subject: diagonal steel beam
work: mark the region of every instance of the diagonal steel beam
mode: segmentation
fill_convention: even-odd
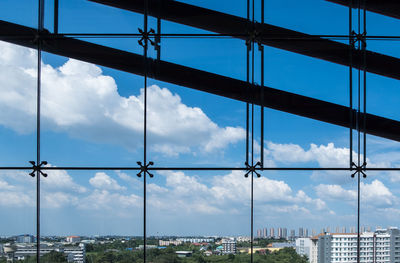
[[[350,47],[346,44],[314,36],[268,24],[255,23],[254,27],[244,18],[231,15],[171,0],[148,0],[148,14],[152,16],[157,16],[162,19],[194,27],[221,34],[228,35],[242,39],[246,39],[250,32],[258,31],[258,39],[262,44],[281,49],[347,66],[351,65],[349,61]],[[366,58],[367,63],[366,70],[372,73],[396,79],[400,79],[400,59],[370,51],[366,51]],[[88,0],[122,9],[140,13],[144,12],[144,0]],[[353,50],[353,58],[352,65],[356,68],[363,68],[363,53],[357,50]]]
[[[400,1],[396,0],[361,0],[363,1],[357,0],[352,0],[354,1],[346,0],[325,0],[327,1],[343,5],[348,7],[350,3],[351,5],[352,3],[352,8],[358,8],[360,3],[360,7],[372,12],[395,18],[400,19]]]
[[[262,87],[257,85],[251,86],[243,81],[191,68],[168,62],[155,60],[147,59],[149,71],[152,78],[163,81],[244,102],[248,102],[297,115],[345,127],[356,128],[356,121],[350,122],[350,109],[344,106],[304,96],[267,87]],[[144,58],[140,55],[120,50],[67,37],[57,36],[44,32],[42,36],[43,42],[43,51],[96,64],[139,75],[144,75]],[[36,48],[37,33],[36,29],[30,28],[0,20],[0,40],[32,48]],[[372,135],[378,136],[393,140],[400,141],[400,122],[366,113],[366,132]],[[364,117],[362,113],[359,117],[359,127],[364,127],[361,121]],[[264,96],[260,97],[262,89]]]

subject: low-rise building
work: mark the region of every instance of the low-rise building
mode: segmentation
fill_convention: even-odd
[[[80,242],[81,238],[78,236],[68,236],[66,239],[67,242],[70,243],[75,243]]]
[[[223,246],[222,253],[225,254],[236,254],[236,244],[237,244],[235,239],[226,239],[222,240],[222,248]]]
[[[176,240],[184,242],[194,243],[198,243],[207,242],[207,243],[214,242],[214,238],[177,238]]]
[[[24,235],[20,235],[16,237],[16,242],[19,243],[31,243],[35,242],[35,237],[31,235],[26,234]]]
[[[53,251],[59,252],[64,254],[67,259],[69,263],[85,263],[85,257],[86,257],[84,245],[82,244],[76,246],[64,247],[60,245],[49,245],[45,244],[40,246],[40,256],[42,256]],[[26,245],[16,244],[18,245],[8,247],[4,247],[5,251],[7,251],[6,257],[8,262],[11,262],[24,260],[29,257],[37,256],[37,248],[33,245]]]
[[[159,240],[159,246],[166,246],[173,245],[177,246],[182,244],[183,242],[179,240],[171,240],[165,241],[163,240]]]
[[[67,261],[72,263],[85,263],[86,254],[85,249],[85,245],[81,243],[79,246],[68,246],[64,247],[63,251],[64,253],[67,257]]]
[[[178,251],[174,252],[176,253],[178,257],[191,257],[193,253],[192,251]]]

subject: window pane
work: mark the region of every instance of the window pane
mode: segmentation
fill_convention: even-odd
[[[1,232],[0,244],[5,254],[1,254],[10,261],[22,257],[26,258],[31,257],[35,257],[36,253],[36,178],[32,177],[28,174],[32,171],[12,170],[0,170],[0,214],[2,227]]]
[[[0,41],[0,119],[0,166],[30,166],[28,161],[36,159],[36,118],[37,96],[37,51]]]
[[[248,244],[250,229],[250,178],[245,178],[243,172],[239,171],[202,172],[198,171],[162,171],[155,173],[154,178],[150,178],[147,185],[148,197],[148,233],[149,237],[148,244],[148,262],[160,262],[164,258],[176,258],[192,251],[192,256],[196,258],[221,260],[226,261],[229,255],[222,256],[222,254],[234,254],[234,246],[238,254],[240,242]],[[249,262],[249,255],[245,253],[234,257],[240,257],[245,262]],[[215,255],[209,257],[205,256],[211,253],[220,253],[219,257]]]
[[[42,209],[42,241],[63,248],[63,252],[68,258],[72,257],[76,262],[81,258],[86,258],[86,262],[100,262],[105,259],[114,259],[118,257],[133,262],[144,256],[138,247],[143,243],[143,181],[136,176],[136,172],[114,171],[80,171],[48,170],[48,177],[42,180],[42,193],[41,197]]]
[[[26,26],[34,28],[37,28],[38,24],[38,1],[24,0],[2,0],[0,3],[0,14],[1,20]],[[18,12],[15,11],[18,10]]]
[[[46,53],[43,60],[44,64],[42,78],[42,158],[53,165],[62,166],[137,166],[136,162],[141,159],[143,146],[143,98],[140,91],[144,79],[138,76],[80,61],[52,55]]]
[[[60,0],[59,9],[59,32],[62,33],[119,33],[138,33],[137,27],[143,27],[143,16],[140,14],[130,12],[100,4],[88,1],[72,0]]]

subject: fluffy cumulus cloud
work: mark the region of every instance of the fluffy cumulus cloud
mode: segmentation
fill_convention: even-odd
[[[88,190],[84,187],[76,183],[70,175],[64,170],[47,170],[46,172],[48,175],[46,179],[42,181],[42,183],[45,188],[45,190],[66,190],[79,193],[83,193],[87,191]],[[51,164],[46,166],[51,167]]]
[[[110,177],[110,176],[103,172],[97,172],[94,177],[90,178],[89,183],[94,187],[98,189],[113,190],[126,190],[126,187],[124,187],[120,186],[116,180]]]
[[[360,187],[361,197],[360,201],[371,207],[380,208],[389,208],[394,206],[399,203],[399,199],[379,180],[375,179],[370,183],[361,183]],[[334,201],[345,201],[349,203],[354,205],[357,199],[357,189],[345,189],[339,185],[331,185],[321,184],[317,186],[316,185],[315,189],[318,196],[322,199]]]
[[[48,177],[41,179],[42,199],[43,207],[56,208],[62,207],[68,204],[75,203],[78,201],[77,196],[81,195],[87,192],[87,188],[75,182],[71,176],[65,170],[46,170]],[[18,207],[35,206],[36,200],[36,179],[30,176],[27,171],[0,171],[0,206],[7,207]]]
[[[164,210],[168,213],[185,212],[189,213],[230,214],[241,214],[248,209],[250,198],[250,179],[244,177],[243,172],[238,171],[234,171],[230,173],[223,175],[201,178],[201,176],[191,176],[187,175],[182,172],[164,172],[160,173],[165,177],[166,183],[164,188],[150,183],[148,187],[150,197],[148,202],[158,208]],[[303,191],[294,192],[289,185],[282,181],[273,180],[265,177],[261,177],[256,179],[254,183],[254,199],[258,208],[267,206],[277,212],[281,211],[319,211],[326,210],[325,202],[318,198],[314,199],[310,197]]]
[[[344,167],[348,165],[349,155],[349,148],[341,148],[335,147],[334,143],[329,143],[326,145],[322,145],[310,144],[310,148],[307,150],[296,144],[279,144],[271,142],[267,142],[265,152],[266,152],[266,156],[277,162],[286,163],[317,162],[319,166],[324,167]]]
[[[119,94],[115,80],[110,76],[106,76],[98,66],[69,58],[66,63],[57,68],[47,64],[42,64],[42,112],[43,126],[54,131],[66,132],[71,136],[95,142],[118,144],[131,149],[135,149],[141,145],[141,136],[143,132],[144,90],[140,89],[139,94],[124,97]],[[175,155],[197,151],[206,152],[224,148],[228,145],[244,139],[245,131],[240,127],[221,127],[215,123],[199,108],[185,105],[177,94],[173,94],[167,89],[153,85],[148,88],[148,124],[149,140],[152,150],[168,155]],[[0,124],[12,129],[20,133],[29,133],[33,131],[36,111],[36,56],[33,50],[6,43],[0,42],[1,53],[0,58],[0,112]]]
[[[147,205],[149,213],[156,218],[167,218],[176,220],[177,214],[181,218],[210,218],[220,219],[228,216],[247,216],[250,208],[250,178],[245,178],[242,171],[234,171],[217,175],[208,175],[204,173],[200,175],[187,174],[180,171],[165,171],[156,173],[154,178],[148,181],[147,188]],[[85,216],[115,217],[128,219],[139,218],[143,207],[143,181],[138,179],[135,173],[111,172],[98,172],[89,177],[72,177],[68,172],[48,170],[49,177],[43,179],[42,204],[43,209],[60,209]],[[287,182],[262,176],[261,178],[254,178],[254,200],[256,217],[268,220],[277,220],[296,217],[301,220],[318,218],[322,221],[333,215],[341,216],[344,211],[338,210],[336,206],[344,203],[352,208],[356,203],[357,194],[354,188],[345,188],[341,185],[327,184],[320,184],[311,189],[315,192],[315,196],[310,195],[310,188],[295,190]],[[35,178],[31,178],[26,172],[9,172],[1,171],[0,176],[0,205],[1,209],[35,207]],[[375,179],[370,182],[361,184],[361,188],[363,207],[378,212],[394,214],[400,214],[396,209],[400,200],[380,181]]]

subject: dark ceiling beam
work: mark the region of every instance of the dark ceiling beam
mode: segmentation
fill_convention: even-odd
[[[231,36],[242,39],[247,39],[248,32],[252,31],[252,25],[244,18],[231,15],[171,0],[148,0],[148,14],[166,20],[186,25],[217,33]],[[262,44],[296,53],[328,61],[342,65],[350,66],[349,57],[350,51],[348,45],[338,42],[314,36],[272,25],[256,23],[255,26],[256,31],[260,34],[258,38]],[[366,70],[372,73],[400,80],[400,59],[370,51],[366,51]],[[144,13],[144,0],[89,0],[91,1],[114,7],[139,13]],[[359,68],[363,66],[363,53],[357,50],[353,50],[353,66]]]
[[[147,61],[151,78],[225,97],[232,99],[264,106],[273,109],[345,127],[356,127],[355,117],[350,126],[350,109],[344,106],[304,96],[267,87],[256,86],[249,86],[246,82],[239,80],[196,69],[191,68],[168,62],[149,59]],[[139,75],[144,75],[144,58],[140,55],[67,37],[55,36],[45,32],[42,37],[43,41],[43,50],[61,56],[72,58]],[[36,47],[35,40],[37,31],[34,29],[0,20],[0,40],[32,48]],[[400,122],[366,113],[366,132],[372,135],[378,136],[393,140],[400,141]],[[363,127],[361,120],[358,127]],[[363,113],[359,119],[363,119]],[[263,90],[263,98],[261,95]]]
[[[360,7],[372,12],[391,17],[398,19],[400,19],[400,1],[396,0],[364,0],[360,1],[356,0],[351,1],[349,0],[325,0],[327,1],[343,5],[348,7],[352,2],[352,8],[356,8]]]

